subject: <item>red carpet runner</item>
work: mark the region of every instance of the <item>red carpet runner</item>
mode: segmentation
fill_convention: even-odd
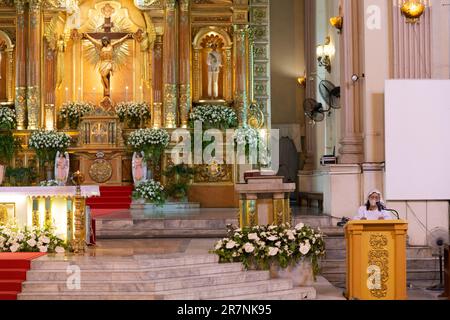
[[[22,291],[22,282],[26,280],[26,273],[31,267],[31,260],[38,258],[46,254],[47,253],[0,253],[0,300],[17,300],[17,294]]]
[[[129,209],[131,204],[131,195],[133,190],[133,186],[114,186],[110,187],[104,186],[100,186],[100,197],[94,197],[87,199],[87,205],[90,206],[91,210],[102,209]]]

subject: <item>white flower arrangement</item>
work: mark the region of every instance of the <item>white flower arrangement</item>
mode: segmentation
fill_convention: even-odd
[[[257,148],[260,140],[260,136],[257,130],[253,128],[249,127],[242,127],[244,128],[239,128],[235,130],[233,137],[234,140],[237,146],[239,146],[247,144],[248,147],[253,148]]]
[[[8,107],[0,107],[0,129],[2,129],[11,130],[16,128],[16,116],[14,110]]]
[[[34,131],[30,137],[28,144],[30,148],[34,149],[40,161],[54,161],[57,151],[64,152],[70,145],[71,139],[69,135],[63,132],[51,131],[37,130],[39,131]]]
[[[44,180],[46,181],[41,181],[39,185],[39,186],[44,187],[60,186],[59,185],[59,183],[55,180]]]
[[[169,144],[170,138],[169,134],[166,130],[162,129],[147,128],[145,129],[140,129],[132,132],[128,138],[127,143],[134,151],[139,152],[143,151],[146,159],[151,159],[155,161],[158,161],[162,153],[167,147]]]
[[[151,118],[151,113],[150,106],[145,102],[138,103],[136,102],[122,102],[117,104],[115,110],[121,122],[125,122],[127,119],[130,125],[134,124],[138,125],[142,121],[144,122]]]
[[[218,241],[215,245],[213,252],[219,256],[221,262],[242,262],[246,268],[254,267],[265,270],[269,269],[271,264],[276,263],[282,268],[286,268],[290,265],[297,263],[303,259],[307,258],[311,260],[315,277],[320,272],[319,265],[319,259],[325,255],[325,243],[321,232],[303,224],[300,224],[292,228],[289,224],[277,226],[273,225],[269,226],[258,226],[241,229],[236,229],[230,228],[228,237]]]
[[[61,238],[55,235],[53,229],[46,229],[35,227],[26,227],[22,230],[16,226],[10,226],[0,225],[0,252],[37,252],[60,253],[65,253],[67,246]]]
[[[214,128],[221,129],[236,128],[238,123],[237,115],[234,109],[225,106],[219,105],[202,105],[194,108],[190,115],[190,123],[193,128],[195,122],[198,121],[202,122],[204,129]]]
[[[94,110],[94,106],[90,103],[84,102],[68,102],[63,104],[61,108],[59,113],[61,122],[65,123],[68,122],[71,127],[77,127],[82,117],[87,114],[92,112]]]
[[[157,181],[149,180],[141,183],[135,187],[133,194],[133,198],[138,199],[144,199],[149,202],[160,206],[164,204],[166,200],[165,190],[163,186]]]

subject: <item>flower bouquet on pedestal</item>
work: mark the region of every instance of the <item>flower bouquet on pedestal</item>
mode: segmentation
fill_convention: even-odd
[[[59,112],[59,119],[60,125],[64,127],[67,123],[70,129],[77,129],[82,117],[87,114],[93,111],[95,107],[91,103],[83,102],[68,102],[63,104]]]
[[[293,228],[289,225],[277,225],[248,227],[243,229],[229,229],[229,236],[217,242],[213,252],[219,256],[220,262],[242,262],[246,269],[271,270],[271,277],[289,277],[293,279],[295,285],[310,285],[310,282],[314,280],[320,271],[319,264],[319,259],[325,255],[325,245],[322,233],[302,224],[299,224]]]
[[[145,200],[145,202],[153,204],[157,206],[163,206],[166,201],[166,195],[164,191],[164,187],[158,182],[153,180],[147,180],[149,181],[143,182],[136,186],[133,192],[133,199],[141,200]]]

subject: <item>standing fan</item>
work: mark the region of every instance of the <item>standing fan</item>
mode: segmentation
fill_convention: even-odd
[[[319,85],[319,90],[320,94],[323,99],[327,104],[329,107],[329,109],[324,112],[326,112],[330,111],[330,108],[334,109],[339,109],[341,108],[340,103],[340,87],[336,87],[333,83],[327,80],[322,80]]]
[[[313,99],[306,99],[304,102],[304,109],[305,115],[311,119],[314,123],[324,121],[325,117],[322,104]]]
[[[427,290],[438,291],[444,291],[443,274],[443,256],[444,246],[449,244],[449,231],[442,228],[437,227],[429,233],[428,244],[433,250],[433,256],[439,256],[439,266],[440,280],[439,284],[431,287],[427,288]]]

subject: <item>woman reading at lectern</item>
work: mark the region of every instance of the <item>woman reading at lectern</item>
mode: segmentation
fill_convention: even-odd
[[[359,208],[357,217],[356,215],[353,220],[392,220],[390,213],[384,209],[381,192],[377,190],[374,190],[368,194],[367,201],[365,205]]]

